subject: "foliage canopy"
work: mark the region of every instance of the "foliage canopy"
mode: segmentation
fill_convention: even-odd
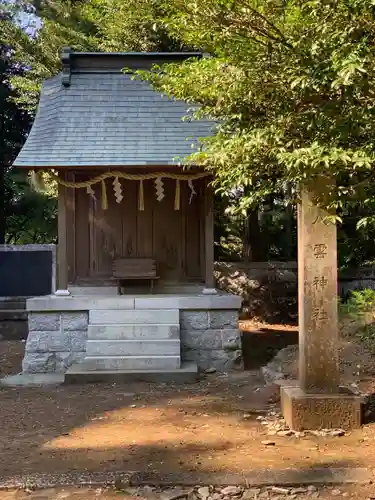
[[[201,59],[155,69],[152,73],[138,73],[161,91],[201,107],[195,117],[207,116],[218,121],[218,133],[202,143],[201,151],[190,157],[189,162],[202,164],[216,174],[217,189],[225,194],[241,187],[244,196],[237,197],[239,209],[244,213],[248,207],[255,206],[273,196],[294,199],[301,183],[320,184],[321,197],[319,201],[329,209],[335,209],[352,234],[354,220],[363,226],[372,221],[375,206],[374,167],[375,154],[373,137],[375,105],[374,64],[375,0],[199,0],[93,0],[17,0],[18,7],[25,12],[35,11],[42,19],[40,26],[26,30],[13,23],[3,23],[3,32],[12,41],[15,59],[31,68],[25,75],[15,77],[12,82],[20,92],[19,103],[34,110],[41,80],[58,71],[61,48],[69,44],[74,50],[144,51],[199,49],[208,55]],[[372,238],[367,232],[365,238],[371,245]]]
[[[205,142],[201,151],[190,158],[191,162],[202,164],[215,172],[220,190],[228,190],[238,186],[253,186],[248,195],[240,198],[243,206],[263,200],[267,195],[285,190],[287,185],[297,186],[301,183],[321,184],[320,202],[342,214],[352,206],[360,207],[366,216],[375,206],[374,176],[375,82],[374,22],[375,4],[374,0],[205,0],[204,8],[196,0],[175,0],[170,3],[165,22],[172,35],[180,38],[184,43],[208,52],[211,56],[157,69],[153,74],[141,74],[160,90],[181,99],[202,105],[196,116],[211,116],[220,122],[217,134]]]

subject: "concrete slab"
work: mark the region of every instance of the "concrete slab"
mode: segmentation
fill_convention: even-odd
[[[76,364],[69,368],[65,375],[65,384],[79,384],[103,382],[108,383],[127,383],[141,381],[160,383],[181,383],[181,384],[194,382],[198,380],[198,373],[197,364],[190,362],[182,363],[181,368],[175,369],[159,370],[155,369],[141,370],[112,370],[91,372],[84,369],[82,364]]]
[[[59,385],[64,382],[64,373],[53,373],[33,374],[29,374],[19,373],[21,374],[11,375],[0,379],[0,386],[7,387],[34,386]]]
[[[104,371],[127,370],[146,370],[150,371],[157,370],[172,370],[179,369],[181,365],[180,355],[168,355],[152,356],[148,355],[144,356],[127,356],[86,356],[84,360],[80,363],[83,369],[87,371]]]
[[[138,309],[142,310],[146,309],[183,309],[203,310],[216,309],[240,309],[243,298],[231,294],[219,293],[216,295],[203,295],[202,293],[180,294],[128,295],[117,295],[107,294],[100,288],[104,287],[97,287],[97,292],[90,294],[78,293],[80,294],[61,297],[53,295],[29,298],[26,306],[28,311],[62,311],[98,309]]]
[[[160,295],[141,297],[135,297],[134,305],[135,309],[191,309],[195,310],[226,309],[238,309],[241,307],[242,299],[241,297],[229,294],[206,295],[202,294],[182,295]]]
[[[167,325],[146,324],[132,325],[88,325],[88,340],[104,340],[109,341],[113,340],[152,339],[180,339],[180,327],[179,322],[175,324]]]
[[[123,324],[179,324],[179,309],[147,310],[116,310],[111,308],[102,310],[94,309],[90,309],[89,316],[89,323],[92,324],[102,325]]]
[[[117,296],[119,295],[117,286],[69,286],[69,290],[72,296],[88,296],[92,295],[97,296]]]
[[[52,295],[48,296],[31,298],[26,301],[26,307],[28,311],[40,312],[83,311],[93,309],[134,309],[134,297],[116,296],[118,297],[75,296],[59,297]]]
[[[180,340],[162,340],[156,339],[140,340],[136,339],[130,340],[94,340],[88,339],[86,346],[86,352],[87,356],[93,356],[97,355],[102,356],[128,356],[132,355],[143,356],[152,355],[150,356],[180,355]]]

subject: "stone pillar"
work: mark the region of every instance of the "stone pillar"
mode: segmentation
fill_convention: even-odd
[[[314,192],[306,190],[301,194],[301,202],[298,209],[298,278],[299,314],[299,380],[295,387],[282,387],[281,392],[282,410],[288,425],[294,430],[328,428],[352,428],[360,425],[360,398],[354,396],[350,393],[342,391],[339,386],[340,379],[338,355],[338,346],[339,336],[337,302],[337,248],[336,225],[327,220],[327,213],[313,203]]]
[[[338,392],[339,383],[338,338],[337,283],[337,243],[336,225],[326,220],[327,213],[313,204],[310,192],[304,190],[298,210],[298,268],[299,330],[299,373],[301,390],[312,393],[325,392]]]

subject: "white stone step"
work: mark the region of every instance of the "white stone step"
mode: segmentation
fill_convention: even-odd
[[[111,371],[116,370],[163,370],[176,369],[180,368],[181,364],[180,355],[176,356],[86,356],[80,365],[82,370],[93,371],[107,370]]]
[[[86,351],[87,356],[112,356],[119,355],[130,356],[165,355],[180,355],[180,340],[117,340],[113,341],[103,340],[87,340]]]
[[[65,383],[75,383],[84,384],[90,382],[99,383],[97,382],[116,383],[128,383],[140,381],[159,383],[184,383],[195,382],[198,378],[197,364],[190,362],[184,362],[179,369],[145,370],[123,370],[111,371],[107,370],[93,371],[89,371],[82,368],[82,363],[71,366],[65,374]]]
[[[69,286],[69,290],[72,296],[85,296],[89,295],[98,296],[114,296],[114,297],[118,296],[118,286],[77,286],[71,285],[73,286]]]
[[[88,325],[88,340],[124,340],[147,339],[180,339],[180,329],[179,324],[162,325],[160,324],[149,324],[127,325],[121,324],[123,325]]]
[[[179,309],[147,310],[118,310],[112,309],[103,310],[93,309],[89,311],[89,323],[92,325],[102,325],[125,324],[137,325],[148,324],[179,324]]]

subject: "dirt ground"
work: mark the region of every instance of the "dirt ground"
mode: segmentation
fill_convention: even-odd
[[[74,471],[139,471],[159,474],[172,473],[176,475],[218,473],[245,473],[250,470],[298,467],[301,471],[314,467],[362,467],[375,468],[375,423],[342,437],[318,437],[310,435],[303,438],[272,436],[273,446],[261,444],[267,437],[266,429],[255,418],[270,408],[277,408],[278,390],[275,386],[264,387],[257,371],[245,371],[226,376],[216,374],[207,376],[199,383],[183,386],[139,384],[123,385],[102,385],[62,386],[55,388],[0,388],[0,420],[2,424],[0,439],[0,468],[2,479],[9,479],[21,473],[28,474],[41,472],[50,474]],[[2,365],[2,374],[19,371],[23,345],[10,342],[0,342],[0,359],[8,361]]]

